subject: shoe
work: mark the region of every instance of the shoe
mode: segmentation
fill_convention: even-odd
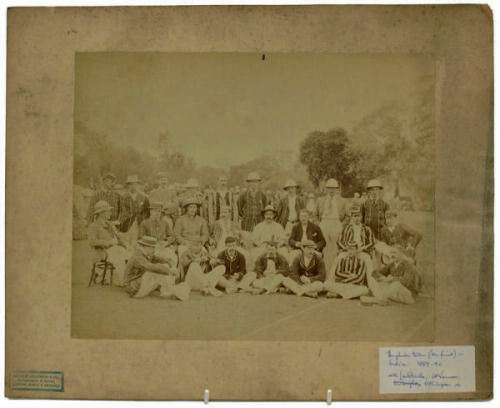
[[[304,296],[317,299],[318,297],[318,293],[316,292],[305,292],[307,293],[303,293],[303,297]]]
[[[225,289],[226,293],[228,294],[232,294],[237,292],[238,290],[238,288],[234,287],[229,287]]]
[[[327,298],[341,298],[341,295],[337,294],[339,293],[333,292],[327,292],[326,297]]]

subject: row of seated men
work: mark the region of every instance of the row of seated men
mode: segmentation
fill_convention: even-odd
[[[124,285],[132,296],[139,298],[159,289],[161,296],[174,296],[180,299],[187,299],[192,289],[217,296],[238,291],[253,293],[271,293],[278,290],[287,291],[299,295],[315,296],[324,291],[330,297],[361,298],[362,302],[385,304],[391,300],[412,304],[421,287],[421,277],[408,250],[414,250],[421,237],[406,245],[389,245],[376,241],[369,227],[361,223],[361,212],[359,207],[351,207],[349,221],[345,223],[337,242],[339,252],[331,269],[327,271],[321,252],[325,244],[323,233],[317,225],[309,222],[307,209],[300,212],[300,222],[293,227],[289,235],[284,234],[281,225],[274,221],[275,211],[273,207],[264,208],[264,221],[256,226],[250,240],[250,245],[242,245],[241,238],[231,230],[219,231],[211,241],[202,220],[196,213],[199,205],[195,200],[188,200],[185,204],[186,214],[178,219],[173,229],[173,235],[160,233],[168,222],[161,218],[161,208],[156,203],[151,205],[151,217],[140,225],[140,238],[133,249],[123,236],[109,220],[112,208],[104,201],[97,203],[95,207],[96,219],[89,228],[89,242],[94,252],[94,261],[106,258],[115,265],[119,284]],[[392,214],[388,214],[388,229],[394,231],[396,226],[390,221]],[[382,255],[389,259],[384,262]]]

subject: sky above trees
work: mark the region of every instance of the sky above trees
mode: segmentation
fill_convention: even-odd
[[[108,137],[109,141],[124,148],[128,146],[153,155],[157,152],[159,135],[166,135],[171,147],[177,149],[199,166],[228,167],[232,165],[242,165],[272,151],[294,150],[298,152],[300,143],[309,133],[341,127],[355,137],[357,128],[364,118],[388,105],[405,106],[411,111],[414,105],[416,110],[415,94],[422,90],[422,76],[433,75],[434,68],[431,56],[407,54],[401,55],[273,54],[249,54],[240,53],[218,54],[105,53],[77,53],[75,77],[75,120],[91,131]],[[79,132],[75,132],[75,149],[78,145]]]

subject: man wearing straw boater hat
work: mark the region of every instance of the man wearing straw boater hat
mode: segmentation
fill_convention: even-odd
[[[149,200],[147,196],[138,191],[137,187],[139,182],[139,178],[135,175],[127,177],[126,184],[127,191],[123,198],[122,212],[120,216],[120,231],[128,233],[129,241],[134,242],[137,240],[138,232],[140,226],[143,220],[149,217]]]
[[[88,241],[92,251],[92,261],[93,263],[107,259],[106,260],[115,266],[115,279],[114,283],[118,286],[123,285],[125,280],[125,262],[130,252],[129,247],[129,243],[116,228],[113,222],[110,221],[113,209],[106,201],[102,200],[96,203],[94,207],[94,213],[95,221],[88,227]],[[101,274],[101,270],[97,269],[96,272]]]
[[[292,228],[298,221],[300,209],[305,208],[305,203],[302,197],[297,196],[299,185],[295,181],[290,179],[285,184],[283,188],[287,193],[285,197],[280,200],[277,210],[277,220],[283,227],[287,233],[290,233]]]
[[[117,221],[120,215],[121,203],[121,197],[119,193],[114,190],[115,178],[114,174],[107,172],[102,178],[102,188],[95,192],[91,198],[89,204],[86,219],[89,226],[94,220],[94,212],[96,203],[100,201],[105,201],[111,206],[112,210],[110,218],[110,221]]]
[[[131,297],[138,298],[144,298],[154,291],[159,288],[161,297],[174,297],[180,300],[185,300],[189,299],[190,286],[185,283],[175,284],[177,276],[177,270],[176,266],[172,261],[155,256],[155,252],[157,244],[156,238],[145,236],[137,241],[137,245],[133,255],[128,261],[126,270],[127,278],[127,291]]]
[[[162,258],[172,259],[172,261],[177,265],[177,258],[174,247],[175,239],[171,224],[166,219],[161,217],[163,205],[159,202],[152,202],[150,205],[150,217],[143,221],[139,229],[139,239],[146,235],[157,239],[157,246],[155,255]]]
[[[178,253],[179,259],[188,248],[192,244],[203,246],[209,239],[209,232],[207,222],[202,217],[197,214],[201,204],[198,198],[194,197],[190,197],[185,200],[183,204],[185,214],[178,218],[174,227],[174,234],[178,247]]]

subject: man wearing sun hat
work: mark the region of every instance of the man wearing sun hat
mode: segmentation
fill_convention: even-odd
[[[190,244],[203,245],[209,240],[209,232],[207,222],[200,216],[197,213],[202,203],[195,197],[190,197],[185,200],[183,204],[185,214],[178,218],[174,227],[174,234],[178,247],[178,255],[180,259],[183,252],[186,251]]]
[[[138,244],[132,256],[128,261],[126,270],[127,282],[127,291],[131,297],[138,298],[142,298],[147,296],[158,288],[160,289],[160,296],[165,298],[173,296],[180,300],[185,300],[189,299],[190,286],[185,283],[175,284],[177,273],[176,265],[170,260],[165,259],[155,256],[155,252],[157,244],[156,238],[145,236],[136,242]]]
[[[379,180],[374,179],[369,181],[367,186],[368,194],[368,198],[361,206],[362,223],[368,226],[373,232],[375,239],[380,240],[381,238],[381,230],[386,224],[386,213],[389,209],[389,205],[380,197],[383,187]]]
[[[94,214],[95,204],[100,201],[105,201],[111,206],[112,210],[110,221],[117,221],[120,215],[121,203],[121,197],[119,193],[113,189],[115,182],[115,175],[109,172],[103,176],[102,181],[103,183],[102,188],[94,193],[89,202],[86,219],[87,221],[87,225],[89,225],[93,222],[94,218]]]
[[[115,266],[115,284],[119,286],[124,283],[125,260],[130,252],[129,248],[130,244],[115,227],[114,223],[110,221],[111,216],[113,209],[106,201],[102,200],[96,203],[94,207],[94,213],[95,221],[88,227],[88,242],[92,250],[92,262],[94,263],[105,259]],[[98,268],[96,273],[102,273]]]
[[[305,203],[303,198],[298,196],[297,193],[299,186],[294,180],[290,179],[284,184],[283,189],[287,193],[285,197],[280,200],[277,209],[277,214],[276,219],[283,227],[287,233],[290,233],[292,228],[298,221],[300,209],[305,208]]]
[[[251,236],[251,240],[252,246],[249,254],[250,258],[249,265],[253,266],[253,262],[265,251],[265,243],[271,241],[276,241],[279,249],[280,254],[286,258],[288,254],[286,246],[286,234],[281,224],[275,221],[276,215],[277,213],[273,206],[269,205],[262,210],[262,214],[265,220],[255,226],[254,230]]]

